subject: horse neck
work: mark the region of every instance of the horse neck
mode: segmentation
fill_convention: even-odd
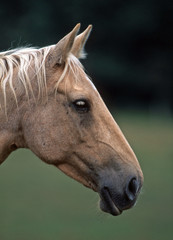
[[[5,160],[12,151],[16,149],[19,141],[17,129],[17,123],[15,118],[15,116],[13,120],[10,116],[8,120],[4,117],[4,114],[0,113],[0,164]]]
[[[0,91],[0,141],[0,164],[7,158],[10,153],[18,148],[23,147],[25,147],[25,142],[23,136],[21,124],[21,121],[22,111],[24,115],[24,112],[25,108],[21,106],[25,105],[27,104],[23,104],[22,99],[20,96],[24,95],[24,90],[19,91],[20,95],[19,97],[16,91],[16,98],[21,100],[19,100],[17,104],[16,103],[14,96],[8,84],[6,88],[6,105],[5,107],[4,100],[4,94],[1,88]],[[16,88],[16,79],[17,79],[14,75],[13,82],[14,88]]]

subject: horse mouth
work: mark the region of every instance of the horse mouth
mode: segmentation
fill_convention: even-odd
[[[109,213],[113,215],[113,216],[117,216],[121,214],[122,212],[122,210],[121,210],[117,207],[110,194],[108,189],[105,187],[101,189],[100,194],[100,206],[101,210],[107,213]]]

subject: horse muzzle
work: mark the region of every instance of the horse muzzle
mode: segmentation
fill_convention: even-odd
[[[115,185],[113,181],[103,181],[100,185],[99,191],[100,199],[100,207],[102,211],[109,213],[115,216],[117,216],[121,214],[123,210],[129,209],[130,208],[135,204],[136,200],[141,188],[142,184],[140,180],[139,181],[136,177],[132,177],[123,185],[118,185],[116,180]]]

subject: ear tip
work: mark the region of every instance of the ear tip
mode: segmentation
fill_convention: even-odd
[[[79,31],[80,27],[81,27],[81,23],[80,23],[76,24],[76,25],[73,30],[78,31]],[[89,24],[86,30],[89,31],[91,31],[93,27],[93,25],[91,24]]]
[[[91,25],[90,23],[86,29],[86,31],[91,32],[91,31],[93,27],[92,23]]]
[[[81,23],[79,23],[75,25],[77,26],[73,27],[77,30],[79,30],[81,25]]]
[[[89,26],[88,24],[88,28],[87,26],[86,33],[87,31],[89,35],[92,30],[93,26],[91,23]]]

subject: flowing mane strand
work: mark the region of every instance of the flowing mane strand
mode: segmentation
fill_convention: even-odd
[[[38,86],[38,99],[46,95],[47,94],[46,71],[45,63],[47,57],[54,45],[38,49],[34,48],[22,48],[11,50],[4,52],[0,52],[0,78],[1,88],[3,93],[4,99],[4,106],[6,112],[6,85],[9,84],[11,90],[15,98],[16,104],[18,105],[17,97],[15,90],[13,86],[13,79],[14,67],[18,68],[18,72],[17,75],[19,80],[23,85],[25,89],[26,94],[29,101],[29,93],[30,91],[35,100],[35,98],[31,84],[31,80],[29,77],[29,71],[31,67],[35,74],[37,80]],[[56,90],[59,84],[64,78],[68,74],[69,70],[76,76],[79,68],[83,71],[83,67],[79,60],[78,60],[74,55],[70,54],[66,61],[64,69],[60,77],[54,86]],[[1,108],[1,102],[0,105]]]

